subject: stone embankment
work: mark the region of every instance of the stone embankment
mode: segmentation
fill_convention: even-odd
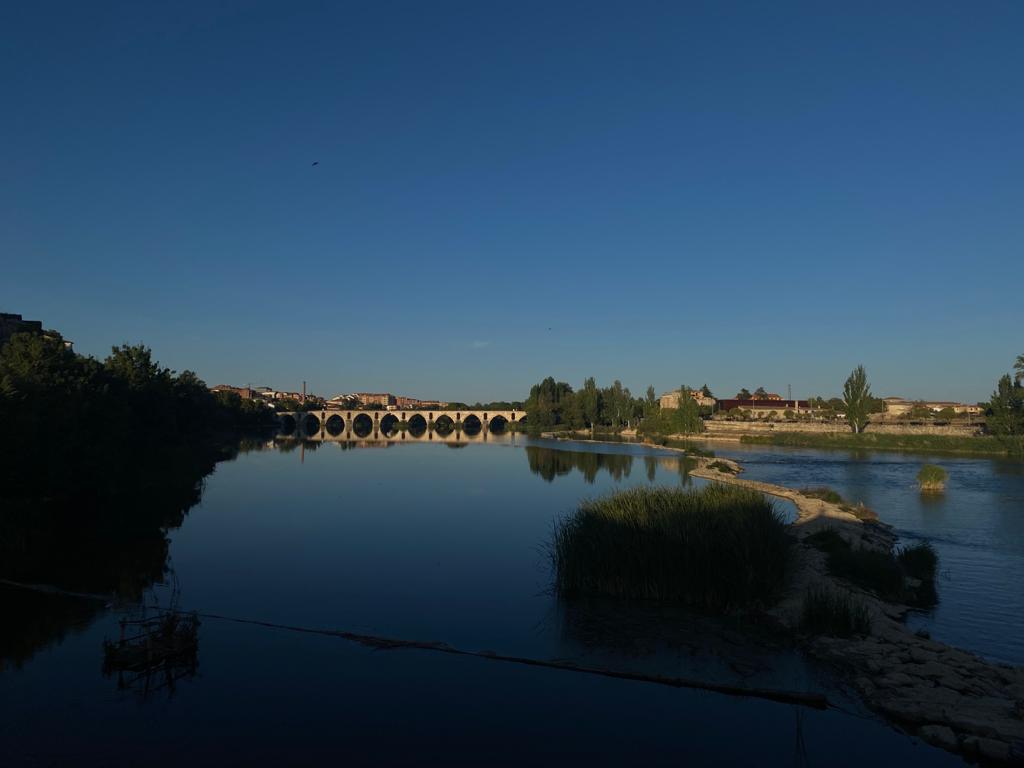
[[[738,440],[745,435],[767,435],[777,432],[794,432],[814,434],[850,434],[850,427],[844,422],[754,421],[727,421],[712,419],[704,422],[705,431],[699,435],[700,439],[723,439]],[[866,431],[874,434],[943,436],[954,437],[973,437],[985,434],[979,423],[953,423],[940,425],[895,423],[878,420],[870,423]]]
[[[871,617],[871,635],[861,638],[810,638],[807,649],[816,657],[836,666],[845,673],[870,707],[927,742],[986,764],[1024,765],[1024,668],[995,664],[976,655],[911,632],[902,620],[910,608],[886,602],[854,585],[830,576],[825,554],[804,541],[809,535],[829,527],[853,545],[890,552],[897,541],[889,525],[862,519],[835,504],[808,497],[791,488],[737,478],[734,473],[743,471],[737,463],[722,459],[697,458],[698,468],[690,473],[700,478],[744,486],[794,502],[799,512],[792,529],[798,540],[797,565],[789,590],[771,614],[787,628],[799,632],[804,594],[810,586],[827,585],[853,594],[864,603]],[[715,464],[729,466],[733,471],[719,471]]]

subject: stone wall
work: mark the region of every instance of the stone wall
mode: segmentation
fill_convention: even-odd
[[[705,421],[705,434],[709,437],[733,437],[737,439],[744,435],[754,435],[769,434],[773,432],[792,432],[826,434],[850,434],[850,427],[844,422],[737,422],[712,420]],[[908,435],[938,435],[962,437],[978,436],[984,434],[981,424],[958,424],[936,425],[871,422],[865,431],[873,433]]]

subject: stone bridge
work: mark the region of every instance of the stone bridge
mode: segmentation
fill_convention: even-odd
[[[301,437],[319,437],[323,439],[364,439],[370,436],[388,436],[403,432],[417,438],[436,433],[440,436],[457,433],[469,436],[491,432],[503,432],[509,423],[518,423],[525,420],[525,412],[512,410],[439,409],[353,410],[325,409],[307,412],[284,412],[277,414],[282,435]],[[405,424],[405,430],[399,430],[399,424]]]

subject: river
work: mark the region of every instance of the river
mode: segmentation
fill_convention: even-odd
[[[131,558],[98,557],[66,570],[64,587],[153,582],[145,597],[165,603],[174,590],[183,607],[209,614],[290,626],[292,630],[206,617],[199,630],[198,668],[169,687],[125,685],[102,671],[103,639],[118,637],[118,619],[135,613],[126,607],[0,588],[9,611],[0,648],[0,754],[5,765],[67,764],[302,764],[330,762],[383,765],[716,764],[858,765],[878,759],[920,765],[958,765],[959,759],[896,731],[849,698],[828,672],[813,665],[787,644],[752,627],[648,607],[627,610],[610,603],[564,604],[551,593],[547,546],[554,522],[584,498],[635,484],[697,484],[678,453],[634,445],[555,443],[506,434],[477,444],[267,442],[222,463],[205,479],[201,499],[167,528],[165,547],[148,544]],[[944,462],[952,477],[946,501],[922,503],[903,482],[898,458],[849,461],[808,452],[719,450],[746,463],[751,479],[827,483],[875,508],[905,535],[934,537],[944,561],[939,606],[931,616],[915,617],[940,637],[961,638],[994,657],[1019,660],[1018,624],[987,624],[990,611],[1020,602],[989,568],[1009,579],[1019,565],[1021,520],[1010,514],[1024,477],[1013,465],[973,468],[972,460]],[[420,650],[376,650],[335,637],[298,631],[294,628],[343,630],[392,638],[437,641],[461,648],[757,687],[823,692],[839,707],[822,711],[761,700]],[[995,476],[1008,499],[979,506]],[[994,565],[968,567],[963,561],[973,550]],[[103,581],[85,572],[116,559]],[[978,600],[968,600],[973,579]]]

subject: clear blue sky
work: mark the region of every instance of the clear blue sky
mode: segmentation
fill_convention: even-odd
[[[146,3],[5,3],[0,15],[0,306],[65,332],[80,351],[102,356],[114,343],[144,341],[170,368],[195,370],[209,383],[261,384],[324,393],[365,389],[461,400],[523,398],[531,384],[550,374],[578,386],[588,374],[607,384],[616,376],[635,391],[708,383],[720,396],[759,386],[800,396],[837,393],[853,365],[865,363],[876,394],[978,400],[1024,349],[1021,319],[1024,251],[1024,4],[1016,2],[784,3],[409,2],[313,3]]]

